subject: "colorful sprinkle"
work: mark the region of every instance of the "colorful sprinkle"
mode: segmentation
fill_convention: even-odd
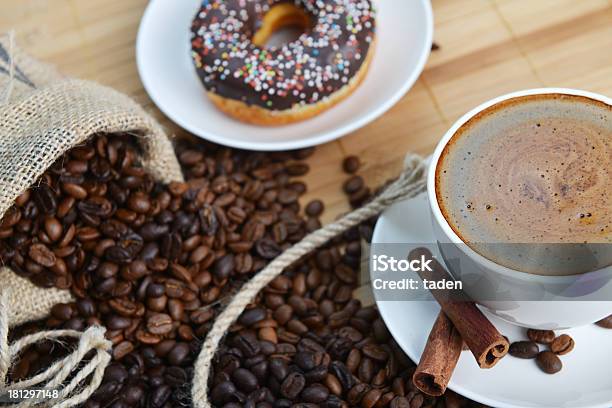
[[[273,110],[281,110],[325,100],[348,83],[361,67],[363,56],[368,53],[375,32],[375,13],[370,0],[294,0],[295,4],[307,12],[315,23],[314,27],[294,41],[275,48],[260,48],[252,44],[251,39],[254,34],[252,27],[258,27],[263,17],[274,5],[284,2],[283,0],[241,0],[234,2],[223,0],[203,0],[201,8],[192,24],[192,58],[205,87],[210,90],[223,89],[222,96],[243,101]],[[231,86],[219,86],[221,82],[231,82]]]

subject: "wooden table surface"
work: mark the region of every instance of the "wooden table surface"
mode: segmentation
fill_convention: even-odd
[[[432,54],[420,79],[404,98],[384,116],[366,127],[339,140],[321,146],[310,160],[311,172],[306,178],[309,188],[308,197],[322,197],[327,207],[324,222],[348,208],[340,186],[346,177],[339,168],[342,158],[349,154],[359,155],[364,163],[361,173],[372,186],[398,174],[404,152],[412,151],[425,155],[430,153],[441,136],[459,116],[485,100],[510,91],[541,86],[573,87],[612,95],[612,0],[433,0],[435,23],[434,39],[441,48]],[[161,114],[147,96],[138,77],[135,60],[135,40],[139,22],[147,0],[0,0],[0,33],[15,28],[18,44],[36,56],[57,65],[64,73],[106,84],[132,96],[162,121],[170,134],[179,135],[183,132]]]

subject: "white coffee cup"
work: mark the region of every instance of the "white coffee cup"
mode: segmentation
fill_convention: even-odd
[[[544,88],[516,92],[498,97],[482,104],[461,117],[447,132],[436,147],[431,160],[427,181],[428,197],[432,214],[434,234],[445,259],[451,258],[455,261],[447,265],[455,278],[463,280],[468,274],[478,282],[487,284],[464,285],[464,291],[497,316],[512,323],[525,327],[543,329],[556,329],[573,327],[592,323],[612,314],[612,266],[581,274],[562,276],[545,276],[525,273],[499,265],[476,252],[463,242],[450,225],[442,213],[436,194],[436,169],[444,148],[461,127],[478,114],[488,108],[510,99],[532,95],[551,94],[561,94],[583,96],[612,106],[612,98],[589,92],[562,88]],[[495,288],[504,287],[504,300],[495,300]],[[533,301],[534,290],[538,299],[554,299]]]

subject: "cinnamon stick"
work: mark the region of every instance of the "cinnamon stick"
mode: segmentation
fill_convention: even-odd
[[[424,393],[431,396],[439,396],[445,393],[447,387],[462,351],[463,341],[460,335],[448,317],[441,310],[432,328],[425,347],[418,365],[413,376],[413,382],[416,387]]]
[[[451,296],[447,289],[431,289],[431,293],[440,305],[442,310],[453,324],[474,356],[480,368],[492,368],[500,359],[508,353],[509,343],[498,331],[472,300],[452,300],[457,298],[456,294]],[[410,252],[409,256],[410,260],[425,258],[433,260],[429,265],[432,271],[419,271],[420,278],[438,282],[441,281],[452,282],[453,278],[440,263],[435,260],[429,250],[425,248],[417,248]]]

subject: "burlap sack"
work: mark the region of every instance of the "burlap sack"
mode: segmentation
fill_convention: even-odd
[[[95,83],[63,77],[53,68],[34,59],[18,49],[9,35],[0,40],[0,219],[16,198],[33,184],[56,159],[69,149],[96,133],[107,132],[132,132],[143,136],[138,139],[143,147],[143,162],[147,170],[160,182],[182,181],[182,174],[171,144],[159,124],[138,105],[125,95]],[[8,292],[9,314],[9,326],[45,317],[51,306],[59,302],[66,302],[71,298],[69,292],[53,289],[39,289],[4,266],[0,271],[0,288]]]

